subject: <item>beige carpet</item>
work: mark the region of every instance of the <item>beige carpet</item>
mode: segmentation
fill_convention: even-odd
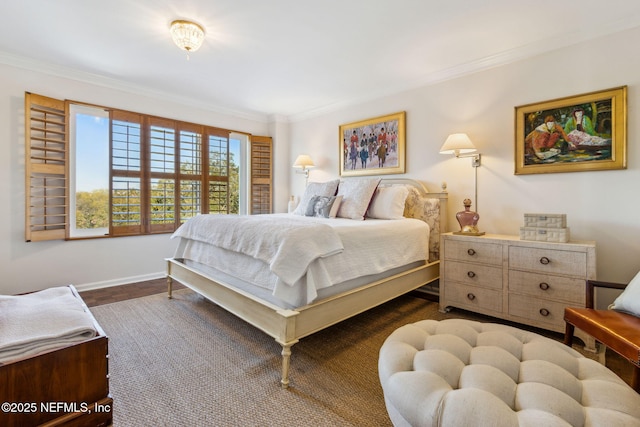
[[[91,310],[109,337],[110,359],[110,387],[114,402],[114,426],[274,426],[278,425],[351,426],[390,426],[377,373],[377,356],[384,339],[395,329],[405,324],[428,318],[468,317],[483,321],[488,320],[468,313],[455,311],[446,315],[438,312],[437,303],[410,296],[404,296],[304,339],[292,347],[291,386],[289,390],[280,389],[281,347],[270,337],[189,290],[174,292],[174,300],[168,300],[165,293],[96,307]]]

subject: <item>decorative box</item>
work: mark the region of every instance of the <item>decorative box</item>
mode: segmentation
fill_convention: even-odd
[[[570,237],[569,228],[536,227],[520,227],[520,239],[523,240],[538,241],[562,243],[568,242]]]
[[[566,218],[566,214],[547,214],[525,213],[524,216],[524,227],[531,227],[554,228],[567,228]]]

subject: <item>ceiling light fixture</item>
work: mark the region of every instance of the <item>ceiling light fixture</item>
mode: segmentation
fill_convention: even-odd
[[[193,22],[184,20],[176,20],[171,23],[170,30],[174,43],[180,48],[187,51],[187,59],[188,57],[188,53],[198,50],[204,41],[205,33],[204,29],[199,25]]]

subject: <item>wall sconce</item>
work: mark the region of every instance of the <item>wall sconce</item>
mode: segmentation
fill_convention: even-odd
[[[296,173],[303,174],[305,175],[305,180],[308,180],[309,174],[309,169],[315,167],[315,165],[309,155],[299,155],[296,159],[292,167],[296,169]]]
[[[476,148],[466,133],[456,133],[448,136],[445,142],[440,149],[440,154],[453,154],[456,158],[471,157],[474,170],[474,207],[477,212],[478,207],[477,198],[477,169],[481,164],[481,154],[477,152]],[[468,222],[473,222],[473,231],[466,231],[462,234],[484,235],[484,232],[478,232],[476,225],[479,218],[478,214],[470,210],[470,200],[465,199],[465,211],[459,212],[456,216],[464,232],[463,224],[468,216]]]
[[[481,154],[476,152],[478,151],[466,133],[458,133],[449,135],[440,150],[440,154],[454,154],[456,158],[467,157],[472,157],[472,167],[476,168],[481,165]]]

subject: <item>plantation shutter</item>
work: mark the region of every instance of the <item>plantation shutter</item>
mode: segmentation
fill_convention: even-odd
[[[144,198],[142,193],[143,173],[142,165],[145,160],[143,145],[143,118],[140,114],[115,110],[111,114],[110,126],[111,138],[111,153],[110,160],[111,164],[110,225],[110,234],[114,236],[135,235],[142,234],[143,230],[142,215]]]
[[[272,138],[261,136],[251,136],[250,151],[251,160],[250,205],[249,214],[259,214],[272,213]]]
[[[65,101],[33,94],[26,92],[25,97],[25,165],[26,175],[25,190],[26,194],[25,237],[26,241],[38,241],[68,238],[69,183],[68,156],[68,127],[67,123],[68,109]]]
[[[206,140],[206,157],[205,161],[208,169],[205,179],[206,200],[203,209],[203,213],[217,214],[226,214],[230,213],[230,179],[229,134],[228,130],[216,128],[206,128],[205,132]]]
[[[171,232],[177,228],[176,213],[176,174],[179,163],[178,159],[176,121],[152,117],[149,123],[149,167],[144,169],[149,171],[149,176],[146,180],[147,185],[143,186],[145,195],[143,204],[149,224],[148,233],[156,233]]]
[[[203,126],[180,123],[178,131],[179,138],[177,154],[176,169],[177,180],[176,187],[176,208],[178,225],[183,223],[202,212],[202,207],[208,205],[202,197],[206,197],[206,193],[203,189],[203,173],[205,162],[205,152],[203,148]]]

